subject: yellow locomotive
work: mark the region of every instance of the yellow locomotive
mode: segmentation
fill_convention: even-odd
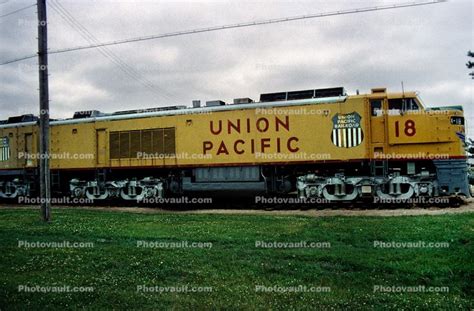
[[[343,88],[332,88],[262,94],[259,103],[247,98],[235,99],[233,105],[218,101],[207,102],[203,107],[197,100],[191,108],[179,106],[109,113],[95,111],[77,112],[72,119],[51,121],[50,161],[52,186],[55,194],[98,200],[117,198],[127,200],[143,200],[186,194],[208,193],[213,195],[219,193],[296,195],[302,198],[319,198],[329,201],[357,201],[365,198],[386,200],[461,195],[468,196],[467,165],[464,143],[465,128],[462,106],[425,108],[415,92],[389,93],[383,88],[372,89],[370,94],[347,95]],[[38,132],[37,117],[30,115],[10,118],[0,123],[0,197],[9,199],[34,195],[38,168]]]

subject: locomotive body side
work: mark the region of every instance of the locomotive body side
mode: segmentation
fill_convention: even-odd
[[[378,90],[370,94],[221,106],[148,113],[53,121],[51,125],[51,164],[53,187],[57,194],[71,193],[75,197],[85,197],[96,200],[118,197],[127,200],[138,200],[192,192],[253,193],[297,194],[303,198],[321,198],[331,201],[350,201],[363,198],[404,199],[445,195],[469,195],[464,175],[466,158],[461,137],[464,133],[463,111],[451,109],[428,110],[422,106],[415,93],[396,94]],[[0,158],[0,196],[9,198],[30,194],[38,163],[38,128],[34,122],[24,124],[0,125],[0,136],[3,140],[4,155]]]
[[[331,140],[334,126],[332,118],[337,114],[366,116],[366,110],[362,100],[343,100],[339,103],[323,103],[287,106],[279,106],[265,105],[268,107],[236,106],[232,110],[179,113],[133,119],[109,120],[99,120],[66,124],[51,124],[51,154],[67,155],[51,159],[51,169],[69,170],[91,168],[189,167],[199,167],[299,163],[355,160],[368,158],[368,140],[363,138],[367,123],[362,116],[359,132],[350,133],[354,143],[350,154],[346,149],[337,147]]]

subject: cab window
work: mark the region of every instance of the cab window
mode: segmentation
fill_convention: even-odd
[[[406,101],[406,109],[409,110],[419,110],[419,107],[415,99],[413,98],[407,98]]]
[[[388,102],[389,113],[396,114],[400,114],[404,109],[404,111],[413,110],[419,110],[419,106],[414,98],[397,98],[393,99],[389,99]]]
[[[382,115],[382,100],[378,99],[376,100],[371,100],[370,103],[372,116],[378,116]]]
[[[402,99],[400,98],[396,98],[398,99],[389,99],[388,102],[388,106],[389,110],[402,110]]]

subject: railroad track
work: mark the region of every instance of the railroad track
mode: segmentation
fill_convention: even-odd
[[[255,209],[248,206],[232,206],[218,207],[213,204],[206,207],[199,207],[180,209],[175,206],[154,207],[134,206],[100,205],[53,205],[53,209],[75,209],[80,210],[113,211],[149,214],[164,213],[205,214],[210,214],[223,215],[227,214],[252,215],[277,215],[300,216],[318,217],[331,216],[405,216],[428,215],[456,214],[463,213],[474,213],[474,199],[467,199],[461,204],[454,206],[406,206],[402,207],[386,206],[382,205],[374,206],[354,205],[350,206],[346,205],[322,206],[313,207],[297,206],[285,207],[276,205],[271,207],[261,208]],[[39,205],[11,204],[1,203],[0,209],[38,209]]]

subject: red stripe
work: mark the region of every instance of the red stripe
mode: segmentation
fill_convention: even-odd
[[[370,158],[360,158],[362,159],[340,160],[300,161],[284,162],[277,162],[259,163],[255,162],[249,163],[229,163],[207,164],[197,165],[193,164],[185,165],[179,165],[157,166],[136,166],[116,167],[110,166],[79,168],[51,168],[51,170],[62,170],[60,171],[69,170],[83,170],[106,169],[139,169],[162,168],[166,169],[179,168],[187,168],[210,167],[240,166],[253,166],[288,165],[313,164],[334,163],[349,163],[365,161],[371,160],[375,160],[379,161],[382,159]],[[387,160],[388,162],[397,161],[412,161],[431,160],[433,159],[417,158],[411,158],[409,159],[393,159]],[[464,159],[468,159],[464,156],[451,156],[445,159],[439,159],[441,160]],[[0,171],[19,170],[23,169],[23,167],[18,168],[14,168],[0,169]],[[32,169],[35,167],[29,167],[26,169]]]

